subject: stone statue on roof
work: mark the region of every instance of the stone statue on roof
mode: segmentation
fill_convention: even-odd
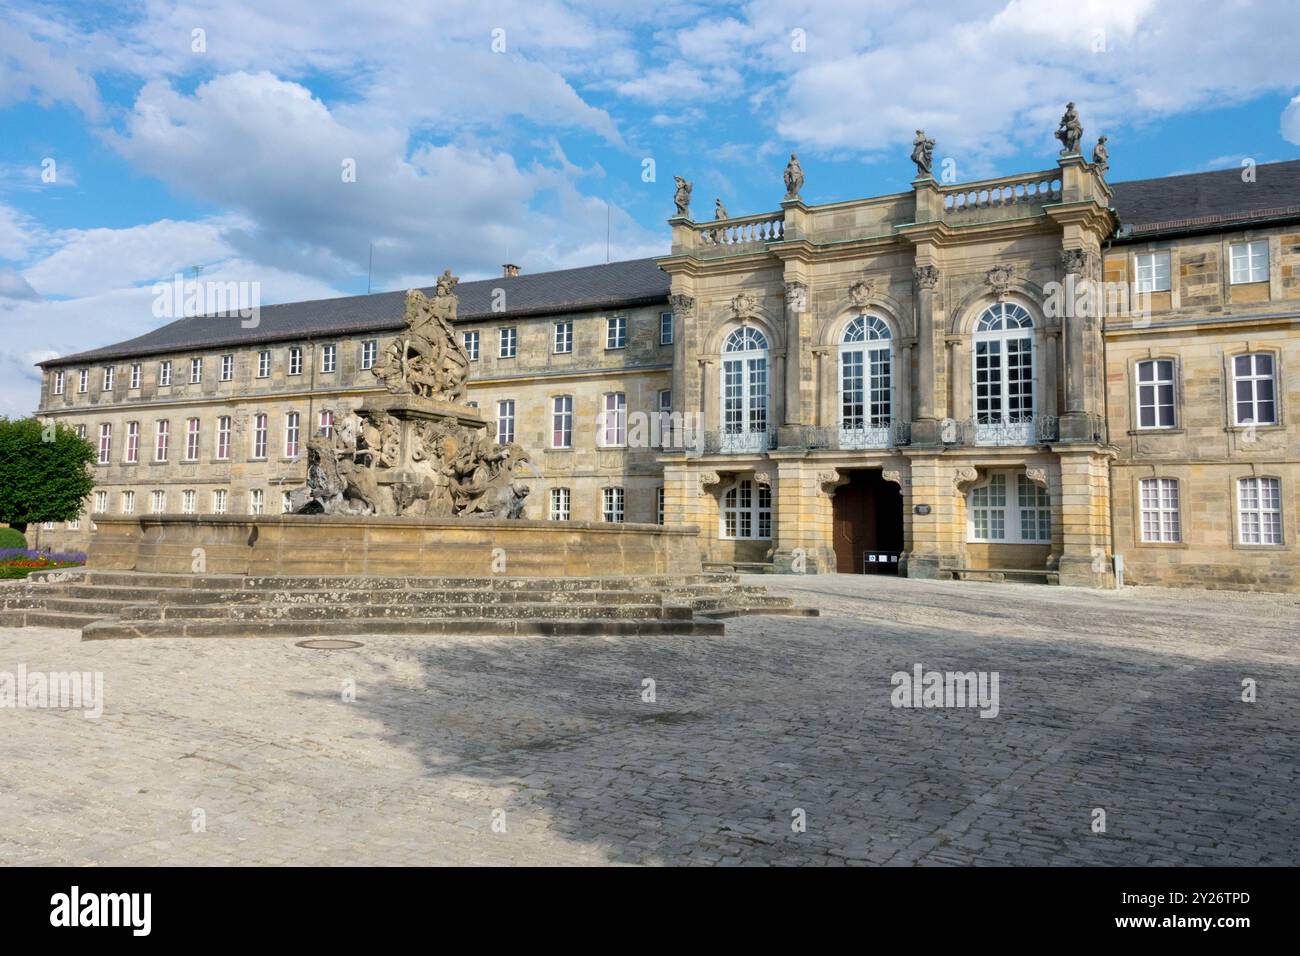
[[[1079,145],[1082,139],[1083,129],[1075,105],[1072,101],[1067,104],[1066,110],[1061,119],[1055,137],[1064,145],[1060,155],[1067,155],[1079,152]]]

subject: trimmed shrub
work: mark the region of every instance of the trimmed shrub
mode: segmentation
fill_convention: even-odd
[[[15,528],[0,528],[0,549],[17,548],[23,549],[27,548],[27,542],[25,536]]]

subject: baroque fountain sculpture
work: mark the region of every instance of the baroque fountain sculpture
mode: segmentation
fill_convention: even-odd
[[[308,484],[294,492],[291,511],[296,514],[519,518],[530,488],[516,480],[516,469],[531,465],[525,451],[515,443],[497,444],[492,428],[465,399],[471,361],[453,330],[458,304],[454,289],[459,280],[447,269],[438,279],[432,299],[415,289],[406,292],[405,313],[406,330],[392,343],[373,372],[389,393],[339,417],[329,434],[316,435],[308,443]]]

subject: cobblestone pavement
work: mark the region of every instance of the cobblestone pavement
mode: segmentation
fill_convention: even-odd
[[[759,617],[730,622],[724,638],[522,639],[366,637],[363,649],[318,652],[275,640],[79,641],[74,631],[0,629],[0,672],[102,671],[106,704],[97,721],[69,709],[0,709],[0,863],[103,864],[740,863],[883,864],[1295,864],[1300,862],[1300,711],[1300,596],[1128,589],[1120,594],[1033,586],[825,576],[762,578],[762,583],[823,610],[822,619]],[[928,669],[998,672],[999,713],[987,720],[972,708],[892,708],[890,675],[919,663]],[[1244,678],[1257,681],[1257,702],[1241,701]],[[806,833],[791,828],[795,808],[806,812]],[[1096,808],[1105,810],[1105,833],[1091,832]],[[655,702],[641,700],[645,678],[655,681]],[[493,811],[504,811],[505,832],[493,830]],[[356,701],[342,699],[346,681],[355,682]]]

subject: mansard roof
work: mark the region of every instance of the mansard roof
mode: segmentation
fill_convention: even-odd
[[[394,332],[404,327],[404,291],[261,306],[257,328],[242,328],[240,317],[184,317],[133,339],[100,348],[54,358],[38,364],[49,367],[202,349],[357,334]],[[649,258],[555,271],[458,283],[456,293],[459,298],[458,317],[463,320],[502,319],[665,303],[671,279]],[[504,309],[493,311],[494,297],[499,298]],[[434,295],[434,287],[427,287],[424,294]]]

